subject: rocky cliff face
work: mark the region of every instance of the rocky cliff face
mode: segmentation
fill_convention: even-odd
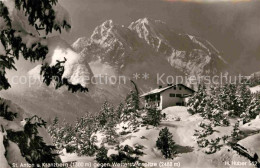
[[[123,72],[130,64],[139,64],[152,63],[153,66],[160,70],[162,66],[168,66],[172,67],[172,71],[179,71],[178,74],[194,75],[198,76],[205,75],[214,75],[222,72],[226,72],[225,69],[228,64],[222,57],[219,52],[211,43],[204,39],[186,34],[179,34],[167,26],[167,24],[161,21],[144,18],[131,23],[128,27],[126,27],[114,24],[112,20],[108,20],[96,28],[91,36],[87,41],[86,38],[81,38],[75,42],[72,46],[89,60],[90,63],[98,60],[105,64],[108,64],[116,70]],[[149,71],[150,67],[146,67],[146,71]],[[171,68],[167,68],[168,71]]]

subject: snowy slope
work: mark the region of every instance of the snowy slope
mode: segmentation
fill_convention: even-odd
[[[252,87],[250,89],[253,94],[254,93],[260,92],[260,85],[256,85],[258,86]]]
[[[0,131],[0,167],[4,168],[8,168],[11,166],[9,166],[7,161],[5,155],[6,150],[3,143],[5,133],[4,135],[4,133]]]
[[[133,79],[133,74],[137,73],[141,74],[148,73],[149,75],[149,80],[138,80],[136,81],[139,87],[142,88],[146,85],[150,87],[154,87],[157,86],[156,81],[157,73],[162,74],[169,75],[173,75],[182,74],[180,71],[168,64],[166,59],[162,59],[159,54],[154,51],[152,47],[147,44],[146,42],[139,38],[137,34],[133,31],[127,27],[116,24],[112,20],[108,20],[96,27],[89,39],[87,41],[86,38],[81,38],[71,45],[76,51],[83,46],[86,46],[79,52],[88,62],[95,76],[100,74],[109,76],[113,75],[118,76],[124,76],[127,80],[127,84],[129,87],[129,80]],[[157,68],[150,68],[155,67]]]
[[[252,156],[256,153],[257,153],[259,157],[260,153],[260,134],[256,134],[251,136],[250,136],[240,141],[239,140],[239,144],[247,148],[250,155]]]
[[[3,168],[8,168],[9,166],[8,164],[18,163],[16,164],[18,165],[22,164],[20,163],[26,164],[27,162],[24,157],[23,157],[19,148],[17,144],[13,142],[8,139],[8,145],[6,148],[3,144],[3,136],[7,136],[6,130],[11,130],[15,132],[22,131],[24,130],[24,124],[25,120],[24,119],[32,116],[23,110],[22,108],[8,100],[0,99],[1,103],[4,102],[9,106],[9,111],[14,112],[12,113],[17,113],[17,117],[12,121],[7,120],[2,117],[0,117],[1,128],[0,133],[0,167]],[[43,138],[44,142],[48,145],[53,145],[50,137],[46,130],[44,128],[40,128],[38,129],[39,133],[39,136]],[[3,128],[4,130],[1,129]]]
[[[144,18],[130,24],[129,28],[137,33],[139,37],[143,39],[150,45],[158,52],[162,55],[164,55],[168,61],[172,66],[176,67],[180,70],[186,74],[191,75],[213,75],[225,70],[227,62],[219,55],[219,51],[209,42],[199,37],[195,37],[191,35],[187,34],[180,34],[176,33],[173,29],[169,28],[166,23],[158,20],[154,20],[146,18]]]
[[[161,112],[166,114],[166,120],[162,121],[159,127],[139,127],[137,131],[131,133],[120,137],[120,145],[129,145],[133,147],[138,144],[144,146],[143,152],[146,154],[139,158],[147,163],[156,163],[165,162],[180,163],[180,167],[189,168],[193,167],[202,168],[226,168],[231,167],[225,164],[225,162],[245,162],[250,163],[247,159],[241,156],[229,146],[225,145],[220,150],[213,154],[208,155],[204,153],[203,148],[199,148],[197,144],[196,139],[193,135],[195,129],[199,129],[199,122],[207,122],[201,116],[197,115],[190,115],[188,112],[186,107],[176,107],[178,106],[165,109]],[[159,131],[164,127],[168,127],[169,131],[173,134],[173,138],[176,143],[175,151],[177,152],[173,159],[173,160],[164,158],[161,153],[156,147],[156,141],[159,135]],[[90,162],[93,164],[95,161],[93,157],[79,157],[74,154],[70,154],[63,152],[62,160],[65,161]],[[226,127],[214,127],[214,133],[206,138],[213,139],[224,136],[229,134],[233,128],[233,122],[232,126]],[[259,136],[255,135],[256,136],[245,140],[251,144],[247,146],[249,150],[256,148],[258,151],[259,141]],[[108,152],[109,155],[116,152],[111,147]],[[161,167],[165,168],[170,166],[168,165],[158,165],[154,167]],[[179,116],[180,119],[179,122],[171,119]],[[253,168],[253,166],[246,166],[248,167]],[[243,140],[238,143],[243,143]]]
[[[254,119],[250,121],[250,122],[245,124],[242,126],[241,127],[242,130],[251,131],[260,131],[260,115],[259,115]]]
[[[79,38],[72,44],[72,48],[76,51],[79,52],[84,49],[84,46],[85,48],[88,41],[88,39],[84,37],[81,38]]]

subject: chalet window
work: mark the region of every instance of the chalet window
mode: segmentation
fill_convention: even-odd
[[[181,97],[183,95],[179,94],[176,94],[176,97]]]
[[[175,94],[170,93],[169,97],[170,96],[171,97],[175,97]]]
[[[176,86],[174,86],[173,89],[176,90]]]
[[[157,100],[160,100],[160,95],[158,93],[157,98]]]
[[[179,86],[179,90],[182,90],[181,86],[180,88]]]

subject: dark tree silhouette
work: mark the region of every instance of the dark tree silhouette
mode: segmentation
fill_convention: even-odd
[[[13,18],[10,14],[9,8],[5,5],[9,1],[0,1],[0,16],[4,22],[1,22],[0,35],[0,44],[4,51],[1,51],[0,58],[0,91],[9,89],[11,86],[6,76],[6,70],[16,70],[15,62],[21,57],[31,62],[40,61],[44,61],[49,51],[48,47],[39,42],[46,39],[48,34],[57,31],[61,33],[61,29],[70,29],[71,26],[68,24],[66,20],[60,21],[56,21],[56,16],[54,6],[57,5],[57,0],[14,0],[14,10],[21,12],[28,21],[29,25],[37,32],[39,36],[34,35],[33,33],[21,30],[13,25]],[[9,140],[15,142],[19,147],[22,155],[28,163],[33,164],[50,163],[56,162],[56,155],[54,152],[55,147],[45,144],[42,137],[39,136],[38,127],[46,127],[46,122],[36,116],[26,119],[26,123],[23,131],[6,130],[7,134],[5,138],[5,148],[8,144]],[[56,89],[62,86],[67,86],[72,92],[81,91],[87,91],[87,88],[84,88],[80,85],[73,85],[69,83],[67,79],[62,79],[62,75],[64,71],[63,65],[66,60],[62,61],[58,61],[55,66],[46,64],[42,66],[41,73],[45,79],[42,81],[48,85],[52,82],[56,83]],[[3,103],[0,106],[0,115],[11,122],[16,118],[16,114],[8,110],[8,106]],[[33,42],[29,47],[23,40],[20,34],[25,34],[33,38],[38,38],[37,42]],[[54,76],[60,79],[53,78]]]
[[[162,129],[159,133],[159,137],[156,142],[156,145],[158,149],[160,149],[165,158],[172,158],[172,156],[176,153],[174,149],[175,147],[175,143],[172,138],[173,138],[173,135],[170,133],[168,128],[166,127]]]

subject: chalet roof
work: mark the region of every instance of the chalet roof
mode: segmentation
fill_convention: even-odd
[[[159,88],[152,90],[151,91],[144,94],[139,97],[146,97],[144,96],[155,94],[160,93],[168,89],[174,87],[172,86],[166,86],[168,87],[160,88]]]
[[[174,85],[168,86],[162,88],[158,88],[150,91],[150,92],[145,93],[139,97],[144,97],[150,95],[161,93],[164,91],[177,86],[180,85],[186,88],[187,89],[188,89],[193,92],[196,92],[194,90],[182,84],[178,84]]]

